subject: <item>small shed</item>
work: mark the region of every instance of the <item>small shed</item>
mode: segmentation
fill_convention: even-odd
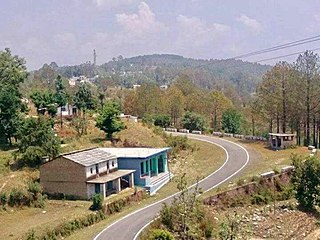
[[[272,149],[276,150],[285,149],[295,144],[296,136],[295,134],[287,133],[269,133],[269,139]]]

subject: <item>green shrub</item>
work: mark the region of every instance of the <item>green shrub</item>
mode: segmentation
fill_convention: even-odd
[[[166,204],[164,204],[162,210],[161,208],[160,215],[161,223],[169,229],[173,229],[173,224],[172,213],[170,208],[171,207]]]
[[[8,202],[8,197],[6,193],[5,192],[1,192],[0,195],[0,204],[1,204],[3,209],[5,209],[5,207]]]
[[[26,205],[27,201],[28,203],[28,199],[27,197],[22,190],[15,188],[13,188],[9,194],[8,205],[12,207],[15,206],[21,206]]]
[[[39,238],[37,237],[36,236],[34,229],[33,229],[29,231],[28,230],[26,238],[24,239],[29,240],[36,240]]]
[[[151,240],[173,240],[175,239],[173,235],[168,231],[160,229],[155,229],[154,231],[153,229],[151,236]]]
[[[252,204],[266,204],[270,203],[273,199],[272,193],[267,189],[262,189],[262,190],[252,196],[251,199]]]
[[[169,115],[163,114],[158,114],[154,116],[154,125],[157,126],[164,128],[169,127],[171,124],[171,117]]]
[[[95,194],[94,194],[92,198],[93,204],[90,206],[90,210],[101,210],[103,205],[103,196],[99,193]]]

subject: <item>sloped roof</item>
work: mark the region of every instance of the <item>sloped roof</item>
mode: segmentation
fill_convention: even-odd
[[[170,150],[172,148],[140,148],[136,147],[138,148],[99,148],[103,151],[114,155],[118,157],[119,158],[147,158],[157,154],[163,152]]]
[[[80,164],[84,166],[90,166],[94,164],[96,164],[107,161],[108,160],[116,159],[118,157],[110,153],[102,150],[98,148],[93,148],[95,149],[90,149],[73,152],[65,154],[61,156],[72,161]]]

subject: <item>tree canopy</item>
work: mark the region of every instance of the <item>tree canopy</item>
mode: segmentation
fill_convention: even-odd
[[[124,129],[124,124],[120,119],[120,108],[118,104],[110,101],[105,104],[99,114],[96,120],[96,126],[102,130],[106,133],[107,139],[111,139],[113,134],[113,133],[118,132]]]

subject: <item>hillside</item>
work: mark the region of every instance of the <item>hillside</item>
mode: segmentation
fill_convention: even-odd
[[[103,81],[107,81],[107,85],[111,85],[127,87],[132,87],[133,84],[140,84],[146,82],[152,82],[161,85],[166,84],[170,85],[178,75],[186,75],[198,86],[207,89],[224,89],[231,86],[236,90],[239,95],[245,95],[254,92],[257,85],[261,80],[263,75],[271,66],[245,62],[238,60],[231,59],[221,60],[209,60],[185,58],[177,55],[161,54],[156,54],[127,58],[121,56],[99,66],[95,66],[89,62],[84,64],[72,66],[65,66],[59,67],[56,63],[46,64],[40,69],[32,73],[33,77],[38,77],[51,81],[55,75],[60,74],[67,78],[74,76],[84,75],[88,77],[92,77],[98,73],[99,78],[95,83],[99,85]]]

